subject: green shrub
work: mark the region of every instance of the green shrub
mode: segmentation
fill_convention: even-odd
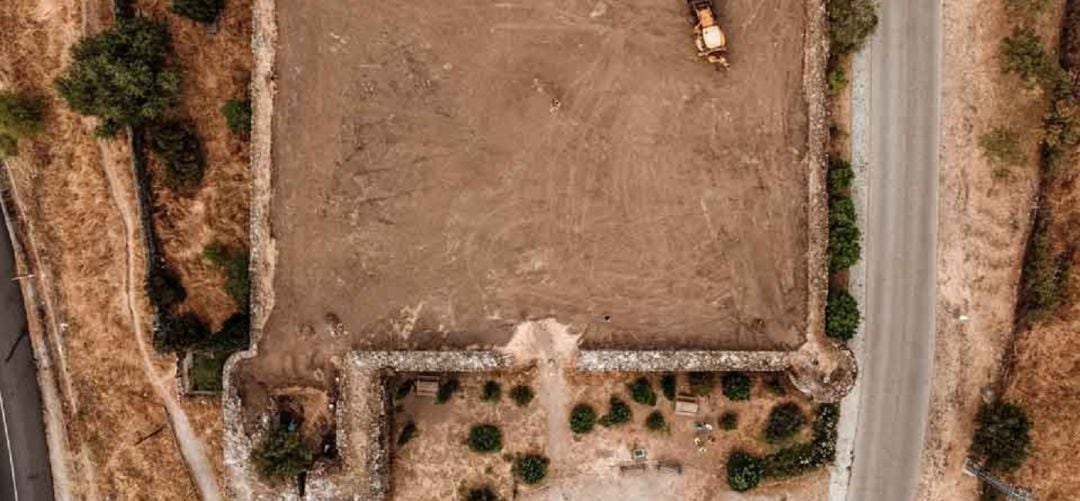
[[[314,461],[312,450],[304,444],[298,431],[285,426],[277,426],[272,428],[266,438],[252,451],[252,460],[258,473],[263,479],[274,482],[294,478],[299,474],[310,469]]]
[[[729,431],[737,429],[738,423],[738,414],[733,411],[727,411],[722,414],[719,420],[719,424],[721,429]]]
[[[146,288],[148,297],[152,304],[162,309],[169,310],[183,302],[186,298],[186,291],[180,280],[172,270],[163,264],[154,264],[150,269],[147,278]]]
[[[1015,74],[1028,85],[1041,87],[1049,93],[1055,93],[1059,87],[1066,83],[1066,75],[1057,62],[1047,53],[1042,40],[1033,29],[1026,27],[1016,27],[1010,35],[1002,39],[1000,50],[1002,71],[1007,74]]]
[[[104,136],[112,136],[122,127],[142,125],[159,119],[168,108],[178,102],[180,94],[180,79],[177,73],[167,69],[165,63],[172,42],[165,25],[140,17],[119,20],[114,28],[82,39],[72,47],[72,63],[55,82],[56,89],[72,109],[83,114],[100,118],[102,123],[97,132]]]
[[[191,381],[191,389],[195,391],[212,392],[218,392],[222,391],[222,373],[225,362],[230,353],[211,353],[195,352],[192,357],[192,364],[189,371],[189,377]]]
[[[660,383],[662,393],[667,400],[671,401],[675,401],[677,394],[677,376],[672,373],[666,373],[661,376]]]
[[[209,336],[202,342],[193,347],[198,350],[229,353],[246,349],[250,346],[250,316],[246,313],[237,313],[230,316],[223,324],[220,330]]]
[[[1040,202],[1036,210],[1035,218],[1025,253],[1021,274],[1019,297],[1020,310],[1023,321],[1028,323],[1039,320],[1055,310],[1061,302],[1063,294],[1063,282],[1069,261],[1054,251],[1049,232],[1052,216],[1049,205]]]
[[[217,241],[203,248],[203,257],[209,262],[224,273],[226,280],[224,286],[226,292],[244,312],[248,309],[250,294],[249,253],[247,249],[229,247]]]
[[[453,378],[440,382],[437,392],[436,399],[436,404],[443,404],[449,401],[452,396],[460,389],[460,384],[459,380],[455,378]]]
[[[814,425],[813,439],[809,442],[786,446],[762,458],[757,457],[745,452],[737,451],[740,456],[734,464],[729,457],[728,470],[729,484],[736,490],[747,490],[757,485],[762,479],[769,478],[783,479],[799,475],[832,462],[835,458],[835,444],[837,435],[838,407],[834,404],[824,404],[817,407]]]
[[[1048,0],[1004,0],[1005,6],[1010,15],[1036,15],[1042,12],[1048,4]]]
[[[836,64],[829,67],[826,75],[827,89],[830,96],[838,96],[848,84],[848,80],[843,66]]]
[[[845,270],[857,263],[861,256],[861,232],[857,226],[842,217],[846,215],[842,209],[835,211],[830,207],[829,237],[827,247],[829,258],[829,271],[834,272]],[[833,216],[842,218],[833,222]]]
[[[546,477],[549,461],[546,457],[535,454],[529,454],[517,458],[513,468],[514,475],[525,484],[533,485],[538,483]]]
[[[0,132],[0,159],[17,156],[18,152],[18,140],[12,136]]]
[[[1014,470],[1023,464],[1028,454],[1031,440],[1030,435],[1031,424],[1023,408],[1010,403],[997,402],[993,404],[983,406],[977,416],[978,427],[973,437],[970,452],[976,459],[985,459],[987,467],[1008,471]]]
[[[828,294],[825,315],[825,329],[826,335],[834,339],[847,340],[852,339],[856,333],[861,320],[858,304],[854,297],[847,290],[833,290]]]
[[[873,0],[827,0],[826,7],[826,12],[831,51],[837,55],[849,54],[859,50],[874,31],[878,23],[877,8]]]
[[[191,189],[200,185],[204,176],[205,160],[200,141],[193,124],[186,122],[179,122],[171,121],[158,124],[152,127],[150,131],[150,146],[155,155],[164,166],[165,172],[165,183],[172,189],[178,191]]]
[[[646,377],[639,377],[628,385],[632,400],[640,404],[652,406],[656,404],[657,396],[650,383]]]
[[[500,501],[494,490],[488,486],[482,486],[469,489],[465,497],[465,501]]]
[[[397,382],[393,395],[393,400],[396,402],[403,400],[415,389],[416,381],[413,377]]]
[[[656,432],[665,432],[669,430],[663,413],[659,410],[654,410],[646,417],[645,424],[648,430]]]
[[[208,24],[215,22],[224,8],[224,0],[173,0],[171,10],[175,14],[182,16],[197,22]]]
[[[618,397],[614,395],[609,399],[609,409],[607,414],[602,417],[599,422],[602,426],[607,427],[622,425],[631,421],[632,417],[632,411],[629,405]]]
[[[415,422],[409,419],[402,428],[396,442],[398,448],[401,448],[418,435],[418,428]]]
[[[486,402],[495,403],[501,400],[502,393],[501,390],[501,385],[497,382],[493,380],[490,380],[485,382],[484,386],[483,386],[481,399]]]
[[[245,138],[250,136],[252,125],[252,106],[250,100],[229,100],[222,106],[221,111],[225,118],[228,128],[235,134]]]
[[[978,143],[984,154],[995,163],[1006,165],[1022,165],[1027,159],[1022,150],[1017,132],[1006,127],[996,127],[978,137]]]
[[[595,410],[589,405],[583,403],[575,406],[572,410],[570,416],[570,428],[576,434],[583,434],[592,431],[596,423],[597,417]]]
[[[806,419],[800,407],[796,404],[792,402],[786,402],[773,407],[767,419],[764,431],[764,436],[767,442],[772,443],[776,443],[785,441],[795,436],[798,432],[806,423]]]
[[[738,372],[729,372],[724,375],[721,382],[723,393],[727,398],[734,401],[750,400],[751,384],[749,377],[742,373]]]
[[[43,130],[44,105],[41,100],[30,96],[9,91],[0,91],[0,159],[17,155],[18,139],[35,135]]]
[[[512,388],[510,394],[512,400],[519,406],[523,407],[528,405],[534,397],[534,392],[529,386],[523,385],[519,385]]]
[[[502,432],[497,426],[487,424],[473,426],[470,430],[468,441],[470,449],[476,452],[483,453],[499,452],[502,448]]]
[[[765,378],[765,384],[770,393],[776,396],[782,396],[786,394],[786,389],[782,377],[779,375],[773,375]]]
[[[831,197],[829,204],[829,217],[830,225],[841,225],[854,226],[857,222],[857,218],[854,203],[849,197]]]
[[[764,474],[764,465],[762,460],[746,452],[739,450],[735,450],[730,454],[726,463],[726,472],[728,484],[734,491],[741,492],[747,491],[757,486],[763,478]]]
[[[185,352],[202,343],[211,335],[205,323],[195,313],[186,313],[179,315],[165,313],[161,317],[153,335],[153,342],[155,350],[160,353],[180,353]]]
[[[845,197],[849,194],[854,177],[854,171],[850,162],[839,157],[831,156],[828,161],[827,180],[827,189],[830,197]]]
[[[711,393],[715,385],[715,380],[714,373],[708,372],[692,372],[687,375],[691,393],[698,396],[706,396]]]

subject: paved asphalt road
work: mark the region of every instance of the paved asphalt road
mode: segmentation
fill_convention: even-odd
[[[13,281],[13,259],[10,240],[5,227],[0,223],[0,419],[0,500],[27,501],[50,500],[54,497],[43,425],[42,408],[30,341],[26,334],[26,322],[21,293],[17,283]]]
[[[852,501],[886,501],[915,499],[919,467],[928,415],[931,367],[935,333],[937,208],[940,120],[941,0],[881,0],[879,30],[870,47],[869,154],[865,248],[867,292],[865,350],[859,376],[862,380],[852,473],[847,500]]]

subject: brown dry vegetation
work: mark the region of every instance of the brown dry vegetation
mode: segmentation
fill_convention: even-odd
[[[40,2],[17,0],[0,3],[0,83],[44,96],[50,108],[45,133],[23,146],[19,157],[8,163],[21,199],[24,228],[41,254],[30,258],[31,268],[39,275],[42,292],[51,296],[61,328],[54,364],[66,369],[71,391],[64,394],[67,431],[73,459],[69,462],[72,492],[78,496],[98,495],[109,498],[136,498],[152,491],[163,497],[188,498],[196,495],[168,424],[166,413],[148,381],[132,331],[131,316],[123,299],[126,268],[123,225],[107,187],[106,166],[118,175],[121,189],[130,191],[129,154],[121,141],[104,143],[92,137],[93,123],[69,112],[51,91],[51,83],[68,58],[68,47],[80,37],[111,22],[110,2]],[[155,370],[167,374],[172,361],[157,358]]]
[[[1003,75],[998,54],[1001,39],[1010,33],[1012,25],[1001,0],[982,0],[944,3],[944,52],[942,168],[939,202],[937,331],[930,419],[920,487],[920,499],[972,499],[976,496],[977,482],[961,472],[974,429],[974,417],[985,393],[1000,380],[1004,351],[1013,334],[1016,296],[1024,247],[1030,228],[1037,180],[1036,147],[1047,100],[1040,92],[1026,89],[1015,75]],[[1027,163],[1004,171],[988,159],[978,145],[978,137],[997,126],[1009,126],[1020,132]],[[1054,2],[1035,27],[1049,47],[1056,47],[1062,2]]]
[[[68,61],[68,47],[85,34],[94,32],[112,23],[112,2],[88,2],[20,0],[0,3],[0,87],[27,90],[44,97],[50,107],[45,134],[23,144],[19,157],[8,161],[23,207],[24,229],[40,252],[40,261],[31,255],[31,268],[40,274],[44,292],[52,297],[61,330],[62,345],[50,354],[67,374],[60,386],[74,391],[64,393],[67,429],[72,455],[71,491],[79,495],[124,499],[146,497],[189,499],[197,496],[169,426],[169,420],[144,371],[123,294],[126,269],[123,225],[109,192],[104,169],[106,162],[120,179],[122,194],[134,194],[125,137],[106,143],[92,137],[93,122],[71,113],[53,92],[50,83]],[[224,278],[200,258],[202,247],[214,240],[247,245],[248,176],[246,144],[229,133],[219,109],[226,100],[245,97],[250,61],[250,1],[229,1],[217,34],[212,36],[201,26],[167,13],[168,1],[136,2],[144,13],[170,23],[177,60],[184,77],[184,102],[175,113],[195,122],[206,152],[208,166],[203,188],[190,196],[178,197],[155,185],[158,208],[155,219],[167,259],[178,269],[189,294],[188,307],[217,327],[236,307],[221,287]],[[181,401],[220,477],[222,470],[222,417],[218,399],[194,399]],[[156,374],[171,374],[176,366],[172,357],[154,357]],[[149,307],[139,296],[138,305],[147,320]],[[141,270],[141,255],[134,262]]]

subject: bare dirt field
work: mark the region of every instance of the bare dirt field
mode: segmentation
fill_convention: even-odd
[[[290,2],[280,4],[272,221],[276,247],[274,305],[256,364],[269,374],[302,375],[331,355],[372,346],[401,348],[503,343],[522,319],[554,317],[583,333],[585,345],[790,350],[804,341],[807,294],[807,107],[802,94],[806,15],[800,2],[724,1],[721,16],[731,40],[733,69],[720,73],[695,57],[683,2],[624,1],[422,4]],[[337,314],[347,335],[312,348],[309,333],[322,327],[326,313]]]
[[[719,499],[732,494],[726,483],[724,461],[734,446],[758,453],[771,448],[760,436],[768,410],[781,401],[795,401],[812,420],[811,405],[799,392],[789,387],[782,397],[771,393],[763,382],[767,375],[755,376],[751,401],[732,402],[721,396],[719,386],[701,401],[701,411],[697,417],[675,417],[672,403],[659,394],[655,407],[632,402],[626,386],[637,374],[567,375],[571,399],[555,409],[543,397],[549,391],[531,371],[460,376],[461,390],[446,404],[436,404],[433,399],[410,395],[399,401],[395,414],[395,440],[406,422],[416,423],[418,435],[395,452],[393,467],[394,499],[409,500],[455,499],[460,490],[488,484],[504,499],[604,499],[649,500]],[[600,416],[607,412],[610,396],[617,395],[632,407],[632,420],[628,424],[607,428],[598,425],[591,433],[570,435],[567,417],[572,406],[583,403],[593,406]],[[770,482],[753,491],[759,499],[824,499],[827,488],[826,477],[817,473],[784,482]],[[536,487],[515,482],[511,469],[515,455],[540,452],[551,460],[548,478]],[[503,448],[500,453],[484,454],[471,451],[466,443],[469,430],[474,424],[494,424],[503,431]],[[507,395],[511,387],[521,384],[530,385],[539,395],[525,407],[518,406]],[[631,450],[638,447],[646,449],[648,470],[620,474],[618,466],[632,464]],[[666,432],[648,431],[643,423],[647,415],[658,408],[664,415],[670,429]],[[488,379],[500,382],[504,396],[496,403],[481,400],[483,385]],[[716,423],[724,411],[737,411],[740,420],[736,430],[722,431]],[[681,475],[657,470],[655,461],[673,461],[681,464]],[[695,432],[695,420],[712,424],[713,431]],[[694,437],[702,437],[704,449],[698,452]],[[809,440],[808,425],[797,440]],[[649,376],[657,393],[659,377]],[[552,427],[567,432],[564,438]],[[558,418],[549,422],[550,413]]]

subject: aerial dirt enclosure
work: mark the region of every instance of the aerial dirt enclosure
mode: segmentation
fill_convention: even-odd
[[[253,366],[262,382],[310,377],[333,357],[353,349],[393,349],[502,344],[521,320],[554,317],[584,334],[583,345],[608,347],[793,350],[804,342],[807,316],[807,106],[802,89],[807,14],[803,2],[721,1],[718,13],[730,39],[732,70],[718,71],[695,56],[685,4],[679,1],[490,3],[471,1],[401,5],[287,2],[279,3],[271,220],[275,244],[273,307]]]

